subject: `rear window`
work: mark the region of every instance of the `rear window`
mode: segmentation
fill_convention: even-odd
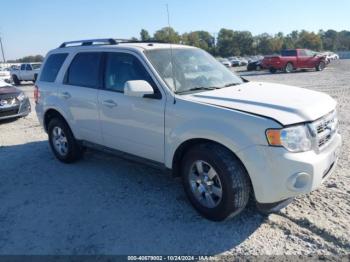
[[[65,83],[70,85],[86,87],[92,88],[96,88],[98,86],[99,78],[99,70],[101,57],[101,53],[91,52],[85,52],[83,53],[78,53],[74,58],[68,70]]]
[[[297,56],[297,54],[296,50],[283,50],[281,53],[282,56],[289,56],[287,57],[293,56]]]
[[[53,54],[49,56],[42,70],[41,76],[40,77],[40,81],[47,82],[54,82],[56,79],[58,73],[68,54],[66,53],[62,53],[60,54]]]

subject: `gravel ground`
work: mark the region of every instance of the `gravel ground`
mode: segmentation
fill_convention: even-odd
[[[65,165],[56,160],[48,147],[47,136],[39,125],[34,112],[26,118],[0,123],[0,254],[195,254],[226,255],[235,254],[258,255],[278,255],[285,254],[308,255],[350,254],[350,167],[349,162],[350,142],[350,60],[333,62],[324,72],[304,72],[289,74],[271,74],[264,72],[238,72],[250,80],[281,83],[295,85],[328,93],[338,100],[342,133],[344,140],[343,148],[338,167],[333,176],[328,179],[321,188],[308,195],[298,197],[293,203],[279,213],[265,217],[261,215],[252,207],[247,208],[241,215],[229,221],[221,223],[210,222],[200,217],[188,203],[179,181],[160,171],[99,152],[88,151],[83,161],[72,165]],[[21,88],[32,98],[33,86],[24,84]]]

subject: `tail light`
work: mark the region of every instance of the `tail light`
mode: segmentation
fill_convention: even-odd
[[[35,84],[34,91],[34,100],[36,104],[39,102],[40,94],[39,87],[36,85]]]

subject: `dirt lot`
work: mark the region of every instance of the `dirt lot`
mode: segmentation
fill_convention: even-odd
[[[160,171],[98,152],[87,152],[84,160],[72,165],[61,164],[53,157],[48,146],[47,137],[39,125],[34,112],[26,118],[0,124],[0,254],[218,254],[265,254],[269,255],[290,254],[350,254],[350,158],[350,60],[333,62],[324,72],[304,72],[289,74],[271,74],[264,72],[255,73],[239,72],[251,81],[265,81],[296,85],[328,93],[338,100],[342,133],[344,140],[344,144],[338,167],[334,175],[327,180],[321,188],[311,194],[299,197],[290,205],[278,214],[271,215],[267,218],[262,216],[252,207],[246,209],[238,218],[222,223],[213,223],[201,218],[188,203],[179,181]],[[32,86],[25,85],[20,87],[32,97]]]

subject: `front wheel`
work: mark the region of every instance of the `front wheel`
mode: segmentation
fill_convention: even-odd
[[[316,71],[323,71],[325,67],[325,63],[326,62],[322,61],[321,62],[320,61],[316,67]]]
[[[70,163],[74,162],[78,160],[82,157],[83,152],[83,148],[79,144],[74,137],[69,127],[65,121],[60,118],[54,118],[49,122],[48,129],[49,140],[50,146],[56,158],[65,163]]]
[[[238,158],[233,155],[229,150],[219,145],[211,143],[205,143],[194,147],[187,152],[182,163],[182,174],[184,189],[192,205],[201,215],[210,220],[217,221],[221,221],[232,217],[238,214],[244,209],[248,202],[251,189],[249,177],[244,167]]]

